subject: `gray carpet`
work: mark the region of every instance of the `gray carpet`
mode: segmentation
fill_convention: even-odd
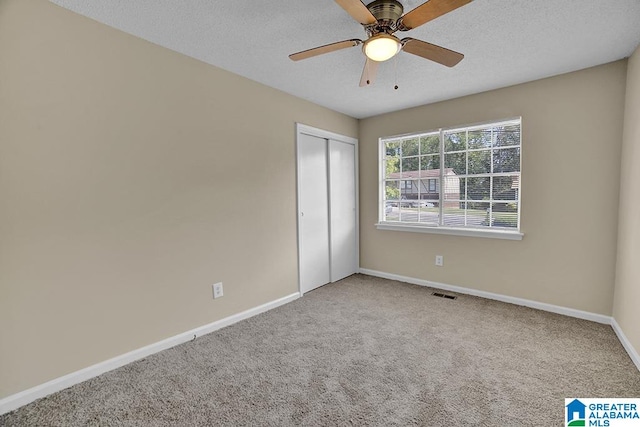
[[[318,289],[289,304],[147,358],[52,395],[0,417],[0,426],[31,425],[45,426],[108,425],[147,426],[174,425],[310,425],[358,425],[495,426],[562,425],[565,397],[640,397],[640,375],[609,326],[460,294],[456,301],[431,296],[432,289],[361,275],[357,275]]]

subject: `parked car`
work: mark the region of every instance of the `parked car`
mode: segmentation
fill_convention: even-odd
[[[435,207],[434,203],[426,201],[427,200],[404,200],[402,201],[401,202],[401,206],[404,207],[409,207],[413,208],[420,207]]]

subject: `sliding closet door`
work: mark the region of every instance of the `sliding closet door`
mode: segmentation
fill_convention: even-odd
[[[329,145],[330,212],[331,268],[331,282],[336,281],[356,273],[357,265],[357,251],[356,190],[355,148],[353,144],[330,140]]]
[[[297,142],[298,156],[298,175],[299,239],[300,289],[302,293],[307,292],[331,281],[330,269],[329,212],[327,169],[328,161],[326,139],[299,133]]]

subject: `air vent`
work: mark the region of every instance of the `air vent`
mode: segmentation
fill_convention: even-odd
[[[443,293],[435,292],[431,294],[437,297],[454,300],[457,299],[457,296],[449,295]]]

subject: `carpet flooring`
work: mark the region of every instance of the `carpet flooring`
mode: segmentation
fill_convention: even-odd
[[[455,426],[500,426],[563,425],[564,397],[640,397],[640,375],[609,326],[461,294],[456,301],[432,296],[433,289],[356,274],[337,283],[324,286],[291,303],[133,363],[54,394],[0,417],[1,426],[112,426],[304,425]]]

